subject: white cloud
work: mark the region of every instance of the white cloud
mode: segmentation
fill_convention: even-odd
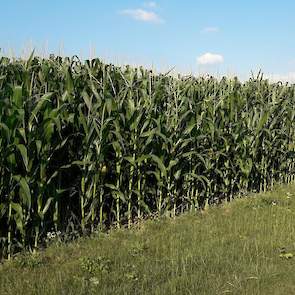
[[[266,75],[266,78],[270,80],[272,82],[277,82],[279,81],[284,83],[286,82],[295,83],[295,72],[288,72],[290,73],[282,74],[272,74]]]
[[[148,1],[150,2],[144,2],[144,6],[150,8],[156,8],[157,7],[157,3],[153,1]]]
[[[141,9],[126,9],[119,12],[123,15],[124,15],[128,16],[136,20],[145,22],[158,23],[162,23],[164,22],[156,13],[149,11]]]
[[[217,27],[206,27],[202,29],[201,32],[201,33],[205,34],[206,33],[216,33],[220,31],[221,30]]]
[[[223,63],[224,59],[222,55],[219,54],[215,54],[208,52],[202,55],[197,58],[197,63],[200,65],[210,65]]]

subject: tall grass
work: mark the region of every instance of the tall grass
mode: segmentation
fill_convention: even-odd
[[[294,117],[295,85],[271,84],[259,75],[242,84],[236,79],[225,79],[182,77],[174,78],[168,75],[156,75],[142,68],[119,67],[103,64],[99,59],[80,61],[77,57],[65,58],[51,56],[48,60],[32,56],[27,60],[12,60],[2,56],[0,63],[0,231],[2,255],[9,257],[13,252],[25,247],[36,249],[48,231],[56,230],[67,231],[80,230],[84,232],[97,230],[114,223],[119,227],[123,224],[131,225],[134,220],[153,213],[174,215],[185,210],[193,211],[209,203],[232,198],[236,193],[244,191],[264,191],[277,182],[291,182],[294,178]]]

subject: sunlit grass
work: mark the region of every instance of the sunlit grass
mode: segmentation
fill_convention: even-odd
[[[55,243],[43,252],[30,256],[20,256],[12,261],[4,263],[0,268],[0,294],[295,294],[295,260],[292,256],[295,252],[295,230],[294,225],[295,203],[295,186],[277,187],[275,191],[239,199],[219,207],[213,207],[203,213],[185,214],[174,219],[164,218],[145,221],[130,230],[113,230],[107,234],[94,235],[89,238],[82,238],[66,245]]]

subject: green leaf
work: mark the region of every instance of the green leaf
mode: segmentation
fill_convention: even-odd
[[[23,161],[24,164],[27,172],[29,171],[28,166],[28,158],[27,149],[23,144],[20,144],[16,145],[17,148],[21,154]]]
[[[66,89],[68,93],[73,93],[74,91],[74,83],[71,70],[70,67],[66,70],[66,76],[65,83]]]
[[[25,178],[21,178],[19,183],[20,185],[20,189],[19,193],[22,200],[24,204],[26,204],[28,208],[31,208],[31,203],[32,199],[31,198],[31,194],[29,186]]]
[[[42,145],[42,141],[40,140],[36,140],[35,142],[36,146],[37,154],[38,156],[41,150]]]
[[[269,117],[269,112],[266,111],[260,118],[256,132],[257,135],[262,129],[267,121]]]
[[[25,68],[27,70],[29,70],[30,67],[33,59],[34,58],[35,48],[31,53],[26,63]]]
[[[10,131],[7,125],[1,122],[0,123],[0,132],[2,128],[3,131],[4,129],[4,133],[7,140],[9,139],[10,135]]]
[[[23,139],[26,144],[27,142],[25,130],[24,128],[18,128],[17,130]]]
[[[12,202],[11,205],[12,209],[20,216],[24,215],[22,213],[22,208],[20,204]]]
[[[118,190],[116,186],[112,184],[105,184],[105,186],[113,190]]]
[[[169,164],[167,168],[167,171],[170,171],[174,166],[178,164],[179,160],[178,159],[176,160],[170,160]]]
[[[20,204],[14,203],[12,201],[11,206],[11,207],[16,214],[13,215],[13,218],[16,224],[18,230],[23,234],[24,232],[24,228],[23,215],[22,208]]]
[[[48,198],[44,207],[42,211],[42,215],[44,216],[48,210],[50,206],[52,201],[53,201],[53,200],[52,196],[51,198]]]
[[[16,164],[16,160],[15,155],[16,154],[12,153],[11,154],[7,156],[7,160],[10,165],[15,166]]]
[[[52,97],[53,93],[51,92],[44,94],[40,99],[35,107],[31,113],[29,120],[29,126],[33,125],[32,124],[33,120],[35,119],[37,122],[37,115],[41,109],[45,102],[49,102],[51,101],[50,98]],[[30,126],[30,131],[31,129],[31,127]]]
[[[155,155],[151,155],[151,158],[157,165],[162,174],[162,177],[163,175],[166,179],[167,175],[167,171],[165,166],[163,162],[159,157]]]
[[[50,177],[46,183],[48,184],[46,185],[50,184],[53,179],[58,175],[58,171],[55,171]]]
[[[0,205],[0,218],[1,218],[6,214],[7,210],[7,205],[3,203],[1,204]]]
[[[135,159],[134,158],[130,156],[127,156],[123,158],[128,161],[131,165],[135,166]]]
[[[81,95],[82,95],[84,101],[89,111],[92,109],[92,101],[87,92],[84,90]]]
[[[23,91],[22,86],[15,86],[13,89],[13,93],[12,100],[13,104],[18,108],[22,108],[23,106]]]

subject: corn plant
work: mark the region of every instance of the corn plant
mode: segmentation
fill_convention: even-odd
[[[71,58],[51,55],[48,59],[35,57],[33,53],[27,60],[0,57],[0,236],[1,256],[8,257],[23,248],[36,250],[46,237],[47,232],[72,230],[84,233],[102,229],[114,224],[118,227],[125,225],[130,227],[133,222],[152,214],[175,216],[186,210],[194,211],[202,208],[207,204],[230,200],[244,191],[264,191],[272,188],[276,182],[294,182],[295,176],[294,170],[295,142],[294,129],[295,107],[295,85],[268,82],[260,73],[243,83],[236,79],[185,76],[172,77],[168,74],[157,74],[142,68],[120,67],[110,64],[105,64],[98,59],[81,61],[75,56]]]

